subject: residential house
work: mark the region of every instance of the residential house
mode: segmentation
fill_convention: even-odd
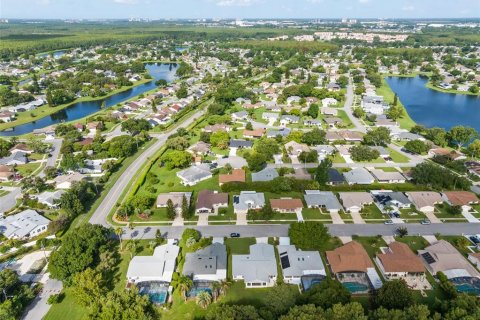
[[[216,191],[207,190],[203,190],[198,193],[196,208],[196,214],[218,214],[218,209],[222,207],[224,208],[228,207],[228,193],[219,193]]]
[[[305,190],[304,198],[308,208],[319,208],[327,211],[331,213],[337,213],[344,208],[341,205],[334,193],[329,191],[309,190]]]
[[[103,123],[100,121],[97,121],[93,122],[87,123],[87,129],[89,130],[89,134],[93,136],[95,135],[98,130],[102,130],[103,128]]]
[[[290,115],[282,115],[280,119],[280,124],[281,126],[285,126],[289,124],[294,124],[298,123],[300,118],[298,116]]]
[[[359,133],[354,131],[346,130],[341,130],[343,131],[338,131],[338,135],[339,135],[345,140],[351,142],[357,142],[362,141],[363,137],[362,134]]]
[[[252,182],[265,181],[271,181],[280,176],[275,168],[271,168],[267,167],[266,168],[258,172],[253,172],[252,175]]]
[[[204,155],[206,155],[210,153],[210,151],[211,145],[202,141],[198,141],[187,149],[187,151],[193,154]]]
[[[398,279],[403,279],[409,283],[410,278],[417,278],[415,277],[425,278],[425,272],[426,270],[421,260],[410,248],[407,244],[395,241],[389,244],[387,248],[381,254],[377,254],[375,260],[379,268],[385,279],[389,280]],[[420,290],[424,288],[416,288]]]
[[[19,165],[25,164],[29,161],[27,156],[28,154],[22,151],[18,151],[6,157],[2,158],[0,158],[0,165],[8,165],[6,166]]]
[[[14,175],[14,171],[13,168],[10,167],[5,165],[0,165],[0,181],[7,181],[11,179]]]
[[[86,176],[77,172],[73,172],[73,173],[65,175],[61,175],[54,178],[53,181],[55,184],[55,188],[58,189],[70,189],[72,185],[72,183],[77,182],[79,182],[86,178]]]
[[[462,160],[466,159],[466,156],[462,153],[458,151],[444,148],[433,148],[428,151],[428,155],[431,157],[439,156],[443,156],[447,157],[452,160]]]
[[[186,169],[177,172],[176,175],[180,179],[182,184],[186,186],[192,186],[204,180],[210,179],[213,176],[210,170],[210,166],[207,164],[197,164],[199,165],[194,165]]]
[[[171,282],[175,270],[177,257],[180,249],[179,246],[171,244],[165,244],[156,247],[152,256],[136,256],[130,261],[126,276],[128,283],[138,284],[144,282],[163,282],[167,284]]]
[[[277,247],[279,255],[281,268],[282,268],[283,278],[285,283],[299,285],[301,282],[303,276],[326,276],[325,268],[323,264],[322,260],[318,251],[307,251],[297,250],[294,245],[279,245]]]
[[[416,134],[409,132],[405,132],[404,131],[400,132],[392,133],[392,138],[397,141],[413,141],[418,140],[425,141],[425,138],[422,136],[418,134]]]
[[[343,175],[337,170],[333,168],[330,168],[328,171],[328,184],[331,185],[338,185],[343,184],[345,183],[345,179]]]
[[[84,166],[84,167],[78,169],[79,172],[83,174],[102,174],[104,170],[103,169],[103,164],[109,161],[115,161],[118,159],[114,158],[106,158],[104,159],[92,159],[94,160],[88,159],[84,160],[85,165]]]
[[[7,239],[25,239],[34,237],[43,233],[47,231],[48,224],[50,223],[50,220],[39,214],[34,210],[28,209],[13,215],[4,216],[0,217],[0,233],[4,235]]]
[[[214,125],[209,125],[207,126],[202,130],[208,133],[212,133],[216,132],[221,131],[229,132],[231,127],[225,124],[216,124]]]
[[[253,146],[253,142],[248,140],[244,140],[232,139],[230,141],[229,147],[233,149],[251,148]]]
[[[463,212],[467,212],[472,210],[472,204],[478,204],[479,200],[475,193],[467,191],[446,191],[442,193],[442,197],[444,201],[448,203],[452,206],[460,206]]]
[[[237,156],[229,156],[226,158],[220,158],[216,161],[218,169],[226,166],[226,164],[230,164],[232,168],[238,169],[240,168],[247,167],[248,165],[245,159],[241,157]]]
[[[332,108],[328,107],[324,106],[326,107],[322,107],[320,110],[322,114],[330,116],[337,116],[338,114],[338,110],[336,108]]]
[[[312,127],[311,126],[317,127],[321,129],[322,128],[322,124],[320,120],[316,119],[304,119],[304,126]]]
[[[480,268],[480,252],[476,252],[472,253],[469,253],[468,256],[468,260],[474,265],[478,268]]]
[[[37,199],[39,203],[44,204],[51,208],[55,208],[58,207],[58,202],[63,194],[65,193],[65,190],[58,190],[54,191],[45,191],[39,194],[36,198]]]
[[[329,107],[333,105],[337,105],[338,101],[334,98],[325,98],[321,100],[323,108],[324,107],[325,109],[325,107]]]
[[[339,196],[344,208],[347,212],[356,213],[360,212],[365,205],[373,204],[374,200],[371,194],[367,192],[339,192]]]
[[[371,184],[373,184],[375,180],[374,178],[366,169],[362,168],[355,168],[351,170],[343,173],[345,179],[349,185],[358,184],[366,185]]]
[[[188,204],[190,205],[190,201],[192,196],[192,192],[171,192],[169,193],[162,193],[157,196],[156,205],[157,208],[163,208],[168,206],[168,200],[171,200],[174,207],[178,210],[180,210],[182,206],[184,196],[186,199]]]
[[[343,124],[343,120],[341,118],[335,117],[326,117],[322,120],[331,128],[334,128],[339,125],[341,125]]]
[[[14,120],[15,120],[15,113],[8,111],[5,110],[0,112],[0,122],[10,122]]]
[[[220,186],[224,184],[224,183],[233,182],[244,182],[246,181],[245,176],[246,175],[244,170],[242,169],[236,169],[232,170],[231,174],[220,174],[219,177],[219,184]]]
[[[19,143],[17,144],[8,151],[13,154],[13,153],[22,152],[27,154],[31,154],[33,151],[27,144],[23,143]]]
[[[339,140],[344,140],[344,138],[337,132],[339,131],[327,131],[325,137],[327,141],[331,142]]]
[[[269,138],[275,138],[278,136],[282,137],[286,137],[290,134],[291,130],[290,128],[282,128],[278,129],[268,129],[267,132],[266,136]]]
[[[299,156],[302,152],[309,152],[310,150],[310,148],[305,144],[297,143],[297,142],[292,140],[292,141],[289,142],[285,144],[285,148],[287,152],[291,155],[295,156]]]
[[[282,213],[299,213],[301,212],[303,208],[303,204],[301,200],[302,199],[288,198],[281,198],[279,199],[272,199],[270,200],[271,206],[273,210]]]
[[[318,158],[320,161],[335,153],[335,149],[333,146],[327,145],[318,145],[310,147],[311,150],[313,150],[317,151],[318,155]]]
[[[233,198],[234,213],[246,213],[250,210],[257,210],[263,208],[265,204],[265,197],[263,193],[258,193],[254,191],[241,191],[240,195],[234,195]]]
[[[231,114],[231,117],[233,121],[244,121],[248,120],[248,115],[247,111],[238,111],[240,112],[235,112]]]
[[[280,115],[279,113],[264,112],[262,115],[262,119],[270,122],[271,121],[275,122],[276,121],[279,119]]]
[[[406,209],[410,208],[412,203],[404,193],[400,192],[396,192],[388,190],[384,190],[380,191],[372,191],[371,193],[375,200],[377,205],[382,212],[391,211],[397,211],[401,209]],[[390,208],[389,210],[385,210],[385,208]]]
[[[433,275],[437,275],[438,272],[443,272],[448,279],[463,278],[480,278],[480,274],[467,260],[464,256],[453,247],[454,246],[445,240],[439,240],[439,241],[429,246],[422,250],[418,250],[418,254],[428,271]]]
[[[368,254],[361,244],[355,241],[351,241],[344,245],[331,251],[326,251],[326,255],[328,263],[332,272],[341,282],[350,280],[347,279],[353,275],[357,282],[362,278],[365,279],[361,282],[367,282],[365,285],[370,284],[375,288],[380,288],[382,285],[381,281]],[[365,277],[368,278],[368,283],[365,278]]]
[[[246,138],[261,138],[264,134],[265,133],[265,129],[261,128],[257,128],[259,129],[249,130],[244,130],[243,132],[243,136]]]
[[[276,283],[278,274],[277,271],[277,263],[274,248],[271,244],[259,243],[250,246],[250,253],[243,255],[232,255],[232,276],[234,280],[244,280],[246,288],[252,288],[273,287]]]
[[[415,205],[416,209],[422,212],[429,213],[434,212],[435,208],[435,204],[439,204],[443,202],[443,200],[440,193],[434,192],[421,191],[417,192],[407,192],[406,194],[410,201]]]
[[[474,161],[466,161],[465,164],[466,167],[469,172],[470,173],[475,175],[479,177],[480,177],[480,162]]]
[[[195,282],[207,282],[224,281],[227,277],[227,251],[225,245],[217,242],[194,252],[187,253],[185,257],[185,262],[182,270],[182,274],[191,278]]]
[[[387,183],[391,184],[396,183],[404,183],[407,181],[406,180],[405,176],[401,173],[397,171],[388,171],[388,172],[381,169],[371,169],[370,172],[372,173],[376,180],[377,180],[381,183]]]
[[[327,90],[331,92],[336,92],[340,91],[341,88],[340,85],[339,85],[335,83],[329,83],[327,86]]]
[[[293,178],[297,180],[311,180],[312,178],[311,174],[305,169],[303,168],[295,168],[293,173],[286,174],[285,177],[289,177]]]

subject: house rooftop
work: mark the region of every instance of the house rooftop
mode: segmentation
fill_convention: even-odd
[[[185,258],[185,262],[182,271],[183,275],[191,276],[193,278],[197,275],[216,274],[218,270],[226,270],[227,266],[227,254],[226,245],[219,243],[214,243],[204,248],[187,254],[186,254]]]
[[[219,183],[221,184],[231,182],[245,182],[245,171],[242,169],[234,169],[231,174],[220,174],[219,177]]]
[[[385,272],[400,272],[417,273],[421,273],[425,272],[425,268],[420,258],[410,249],[408,245],[400,242],[395,241],[389,244],[386,253],[376,255],[381,263]]]
[[[333,272],[333,273],[356,272],[367,272],[369,268],[375,268],[368,254],[361,244],[355,241],[352,241],[332,251],[326,251],[327,259]]]
[[[232,255],[232,273],[234,277],[241,274],[246,282],[252,282],[257,281],[266,282],[270,282],[270,276],[277,276],[277,265],[274,248],[271,244],[259,243],[250,246],[250,253],[246,255]]]

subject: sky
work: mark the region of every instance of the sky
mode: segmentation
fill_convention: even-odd
[[[341,18],[345,17],[358,18],[465,18],[480,17],[480,0],[0,0],[0,18],[47,19],[88,19],[143,18],[157,19],[200,18],[235,18],[239,19],[258,18]]]

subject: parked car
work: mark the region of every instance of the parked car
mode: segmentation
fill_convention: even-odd
[[[475,245],[476,243],[476,245],[480,243],[480,237],[476,236],[470,236],[469,238]]]
[[[392,225],[395,223],[391,220],[387,220],[383,223],[386,225]]]
[[[431,223],[431,221],[427,219],[425,219],[420,222],[422,225],[430,225]]]
[[[232,238],[239,238],[240,236],[240,234],[238,233],[231,233],[230,236]]]

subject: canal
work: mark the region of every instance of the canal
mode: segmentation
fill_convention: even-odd
[[[163,79],[169,83],[174,80],[177,67],[177,64],[146,64],[146,68],[151,76],[153,77],[152,81],[142,84],[125,91],[116,94],[104,99],[92,101],[80,102],[75,103],[68,107],[36,121],[16,126],[8,131],[4,131],[0,132],[0,136],[15,136],[29,133],[36,129],[38,129],[62,122],[72,121],[83,118],[99,111],[104,101],[107,108],[123,102],[141,94],[156,88],[155,81]]]

